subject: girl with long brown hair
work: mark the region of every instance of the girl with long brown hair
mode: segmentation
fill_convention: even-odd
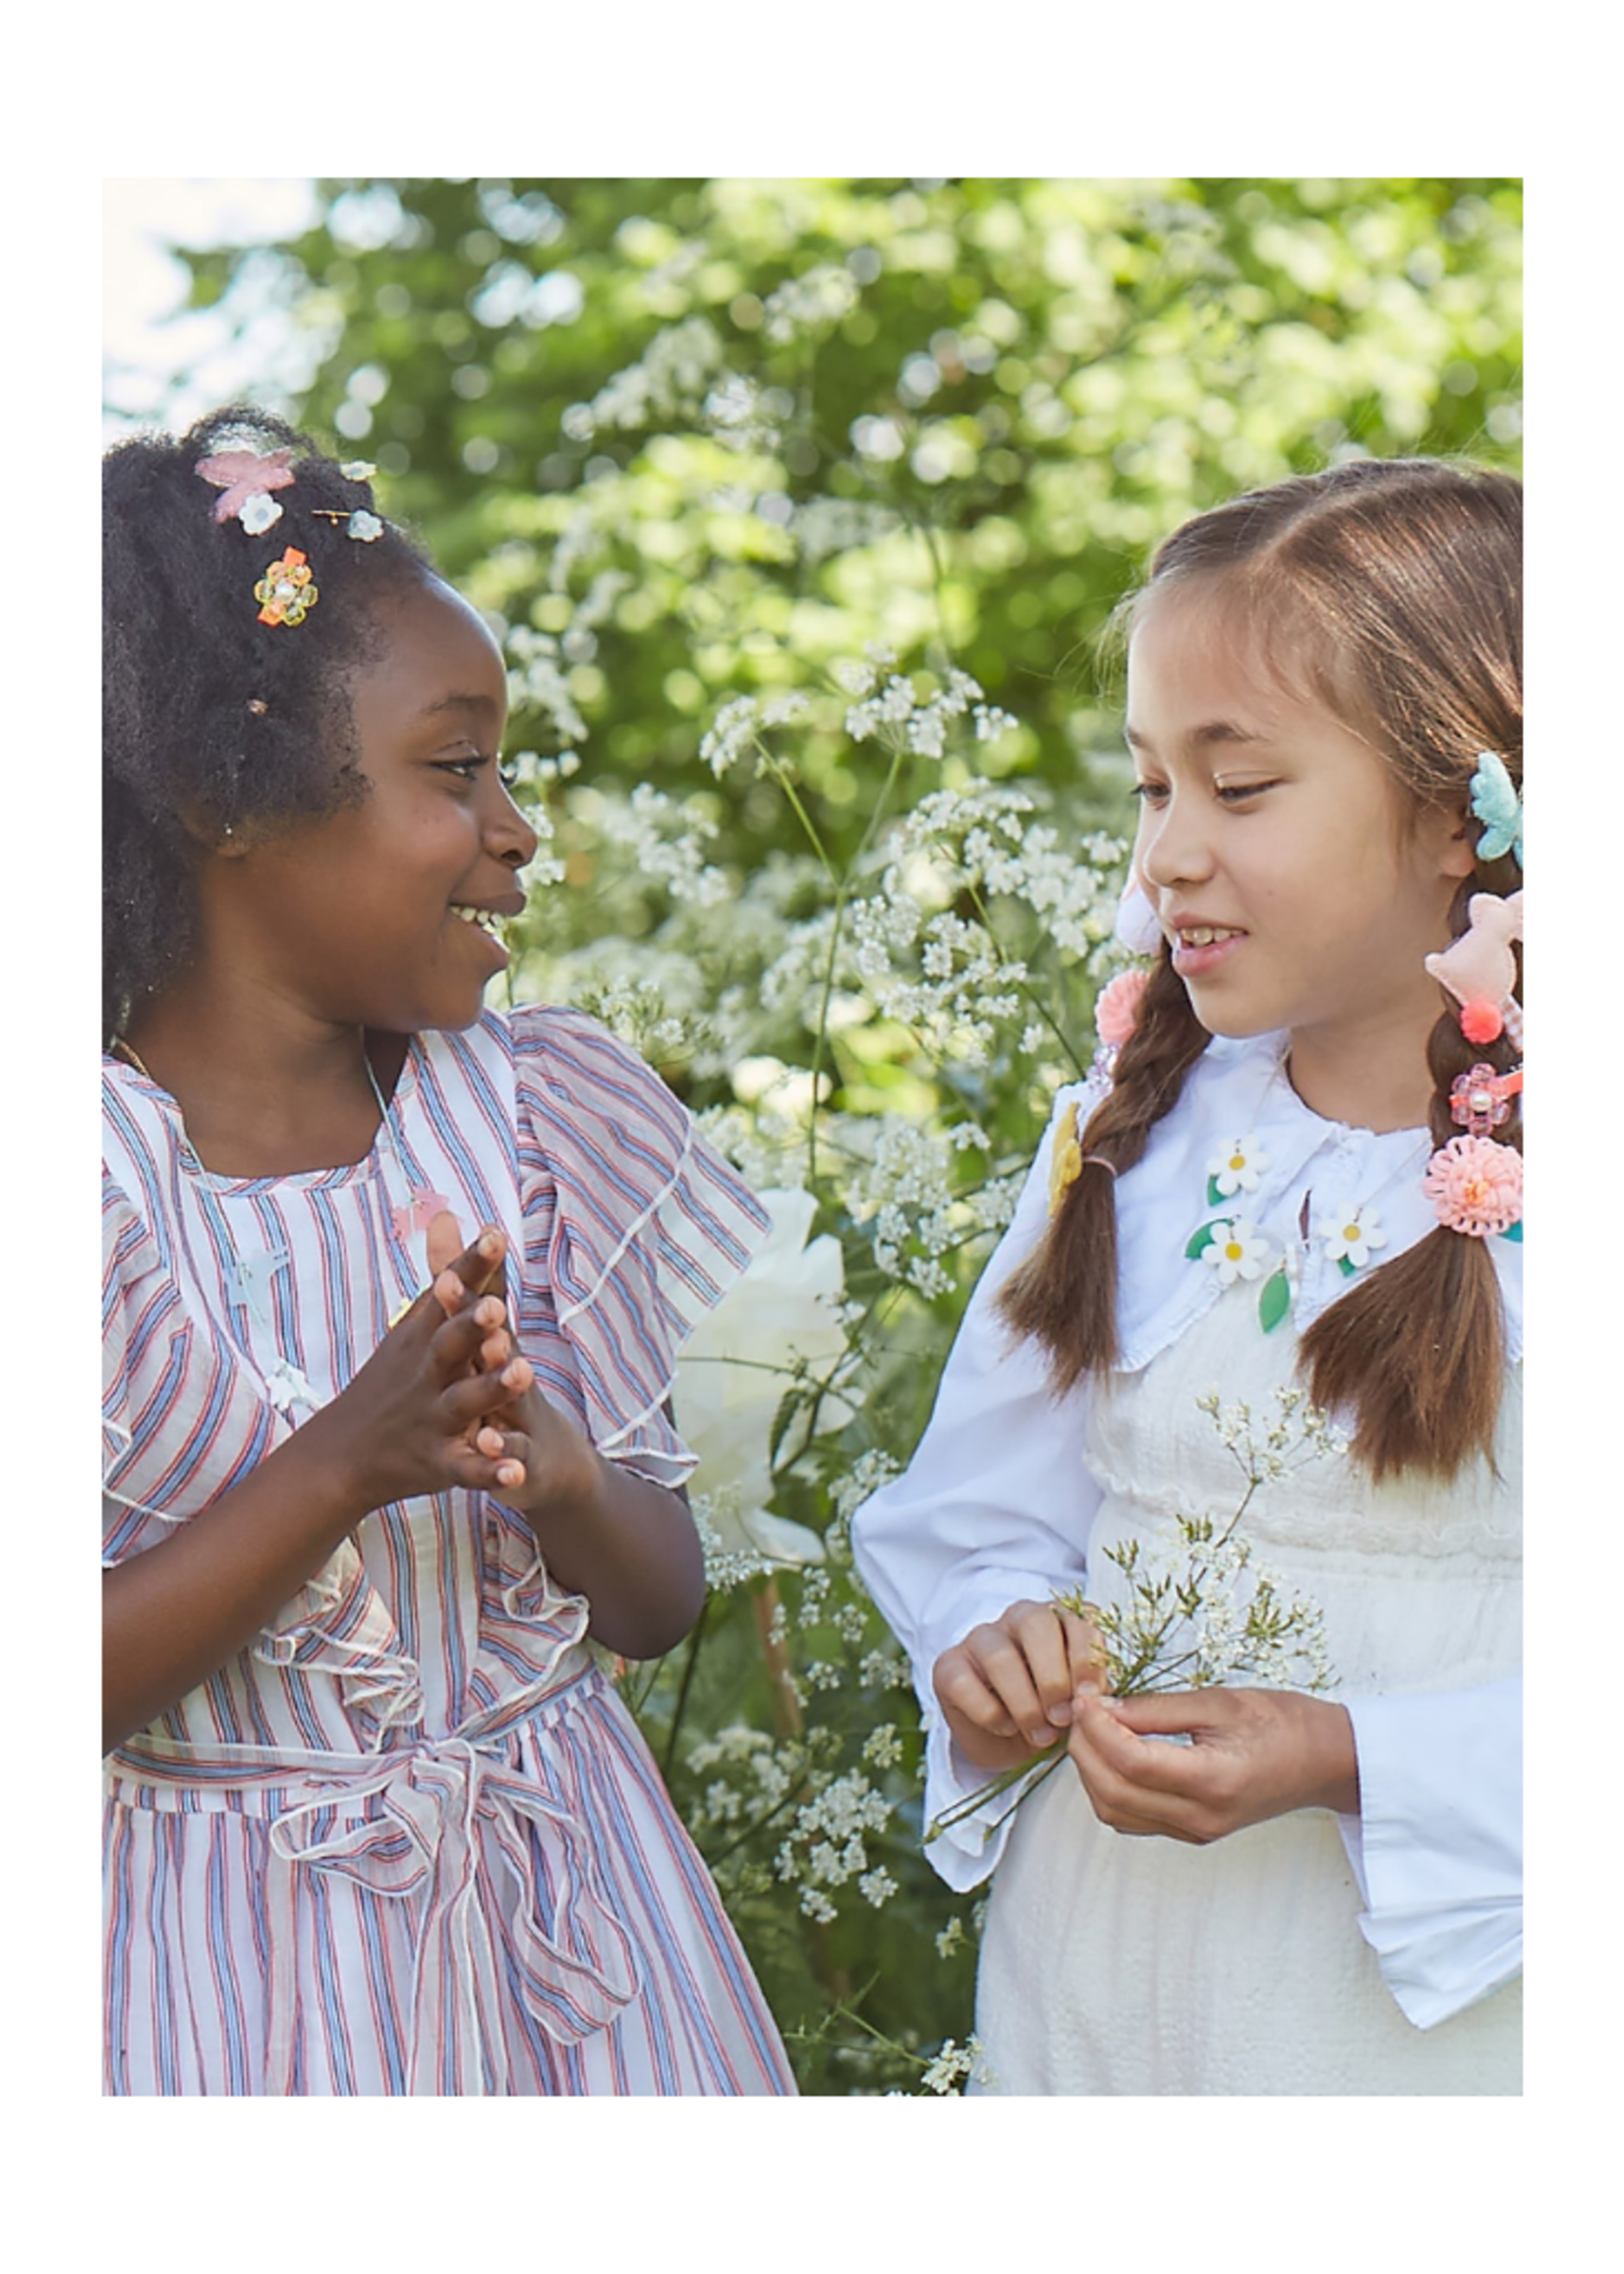
[[[910,1654],[925,1710],[931,1859],[956,1888],[997,1872],[983,1940],[977,2015],[986,2088],[1015,2093],[1513,2093],[1520,2084],[1521,493],[1511,478],[1456,463],[1360,462],[1244,496],[1174,532],[1128,610],[1128,717],[1140,807],[1130,899],[1152,923],[1156,959],[1086,1082],[1066,1088],[1010,1229],[975,1293],[911,1467],[857,1514],[857,1562]],[[1246,1508],[1247,1539],[1322,1622],[1327,1687],[1211,1685],[1111,1698],[1086,1603],[1121,1604],[1188,1520],[1234,1515],[1239,1454],[1261,1479]],[[1061,1735],[1071,1757],[1015,1807],[992,1781],[1041,1755]],[[1324,1415],[1333,1426],[1296,1465],[1277,1452]]]

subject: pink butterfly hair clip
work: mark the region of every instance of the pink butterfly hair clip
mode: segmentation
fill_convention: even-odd
[[[290,466],[291,448],[284,446],[262,457],[249,451],[230,451],[198,461],[194,472],[222,492],[212,515],[218,524],[236,516],[251,535],[259,535],[280,518],[282,510],[269,494],[293,484],[296,478]]]

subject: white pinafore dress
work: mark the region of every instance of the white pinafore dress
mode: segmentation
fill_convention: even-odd
[[[1358,1927],[1361,1897],[1334,1815],[1307,1810],[1250,1827],[1205,1846],[1117,1834],[1099,1823],[1068,1763],[1022,1805],[993,1882],[978,1983],[977,2023],[989,2073],[979,2089],[1009,2094],[1513,2095],[1521,2089],[1521,1977],[1425,2031],[1404,2017]],[[1258,1493],[1246,1519],[1258,1557],[1320,1606],[1338,1687],[1350,1697],[1463,1689],[1517,1673],[1521,1663],[1521,1378],[1509,1377],[1493,1468],[1478,1462],[1451,1486],[1407,1478],[1377,1487],[1346,1456],[1317,1462]],[[1102,1602],[1127,1584],[1102,1550],[1114,1542],[1172,1536],[1178,1511],[1233,1516],[1245,1481],[1197,1399],[1214,1386],[1266,1422],[1276,1390],[1293,1383],[1297,1345],[1289,1322],[1268,1336],[1220,1301],[1151,1362],[1089,1401],[1087,1463],[1106,1492],[1088,1537],[1089,1593]]]

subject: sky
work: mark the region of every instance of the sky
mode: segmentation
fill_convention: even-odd
[[[168,244],[199,246],[271,241],[307,224],[317,213],[314,183],[310,177],[267,179],[201,178],[103,180],[102,337],[104,377],[103,447],[145,423],[178,424],[297,364],[298,340],[267,293],[251,282],[245,297],[253,312],[244,338],[233,344],[231,324],[218,309],[186,311],[187,275]],[[182,386],[179,376],[190,368],[194,374]]]

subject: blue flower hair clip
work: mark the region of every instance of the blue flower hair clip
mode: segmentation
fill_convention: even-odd
[[[1523,803],[1501,757],[1488,751],[1479,753],[1471,786],[1471,811],[1485,827],[1477,846],[1478,857],[1486,861],[1512,851],[1520,869],[1523,865]]]

